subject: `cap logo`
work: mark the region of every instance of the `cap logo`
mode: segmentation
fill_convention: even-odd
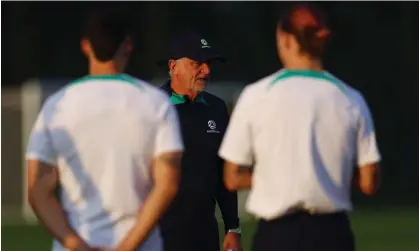
[[[209,46],[207,41],[205,39],[201,39],[201,46],[202,44],[201,48],[210,48],[210,46]]]

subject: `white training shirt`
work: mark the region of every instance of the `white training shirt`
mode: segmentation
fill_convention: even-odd
[[[27,153],[27,159],[35,159],[58,167],[61,187],[60,195],[62,204],[72,228],[89,244],[93,246],[112,248],[117,246],[135,224],[138,211],[146,199],[153,185],[151,170],[152,159],[162,153],[183,150],[177,114],[167,95],[158,89],[142,81],[123,74],[118,75],[88,76],[72,83],[47,99],[32,130]],[[145,251],[151,250],[156,251],[163,250],[159,231],[156,227],[147,240],[138,250]],[[56,241],[53,246],[53,251],[62,251],[66,250]]]
[[[226,160],[239,165],[254,166],[251,189],[246,206],[249,213],[266,220],[276,218],[298,208],[320,213],[339,211],[350,211],[352,207],[350,199],[351,180],[354,166],[380,162],[380,155],[376,142],[375,131],[369,109],[361,94],[327,72],[319,72],[300,70],[281,70],[245,88],[238,100],[220,149],[219,155]]]

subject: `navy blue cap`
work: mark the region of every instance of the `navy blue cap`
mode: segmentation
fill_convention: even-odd
[[[167,65],[168,61],[172,59],[175,60],[185,57],[193,60],[201,62],[205,62],[217,60],[223,62],[227,61],[223,56],[214,51],[214,50],[205,38],[195,33],[185,33],[175,38],[170,46],[168,56],[164,59],[157,62],[159,66]]]

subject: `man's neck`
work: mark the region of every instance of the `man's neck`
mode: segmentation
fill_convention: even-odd
[[[179,82],[175,81],[172,79],[170,83],[170,86],[173,91],[177,94],[179,95],[183,95],[187,96],[190,100],[195,100],[195,98],[200,94],[197,92],[193,91],[186,88],[181,84]]]
[[[284,65],[285,68],[291,70],[307,70],[318,71],[322,71],[323,69],[321,62],[318,60],[312,60],[310,59],[303,58],[289,62],[285,64]]]
[[[118,70],[114,62],[110,61],[112,62],[101,63],[95,62],[91,62],[89,65],[89,75],[97,76],[98,75],[114,75],[119,74],[122,72]]]

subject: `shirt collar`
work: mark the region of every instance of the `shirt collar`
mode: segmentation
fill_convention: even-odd
[[[162,90],[163,88],[170,96],[170,100],[174,105],[179,104],[188,103],[186,102],[191,102],[189,99],[186,95],[180,95],[174,92],[171,87],[170,84],[170,79],[166,84],[162,86]],[[193,103],[202,103],[208,105],[208,104],[204,98],[202,93],[200,93],[192,102]]]

